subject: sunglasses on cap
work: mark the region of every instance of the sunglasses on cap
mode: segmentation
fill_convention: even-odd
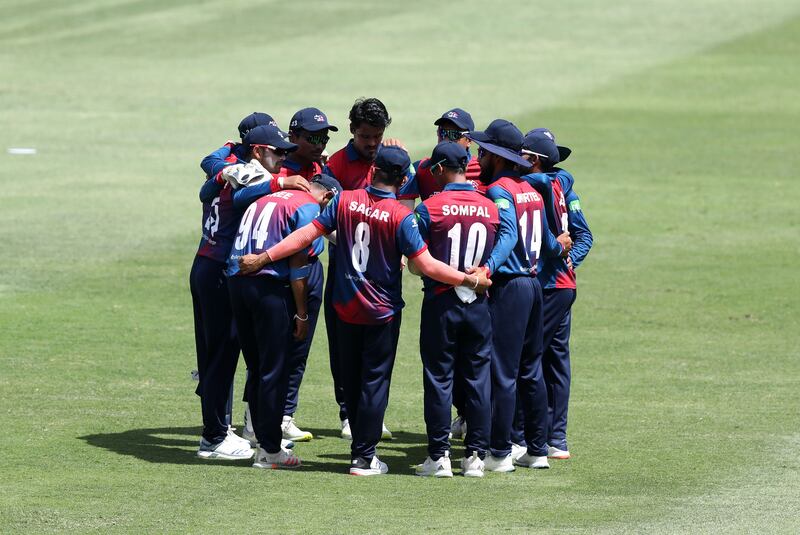
[[[438,136],[440,140],[444,140],[457,141],[466,135],[468,132],[455,129],[445,129],[440,127],[437,131]]]
[[[308,134],[303,137],[309,143],[315,145],[321,145],[327,144],[330,138],[327,134],[323,133],[315,133],[311,134]]]
[[[268,149],[274,153],[279,157],[288,155],[290,151],[286,149],[277,148],[271,145],[253,144],[252,147],[263,147]]]

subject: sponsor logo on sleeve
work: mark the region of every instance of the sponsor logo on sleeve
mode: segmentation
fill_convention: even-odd
[[[510,204],[508,200],[503,198],[498,199],[494,200],[495,205],[500,209],[503,210],[508,209],[510,208]]]
[[[580,201],[579,199],[575,199],[571,201],[570,200],[569,207],[570,211],[576,212],[581,210]]]

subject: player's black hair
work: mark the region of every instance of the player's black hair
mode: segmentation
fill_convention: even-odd
[[[349,116],[350,121],[354,128],[358,128],[362,123],[366,123],[373,127],[385,129],[391,124],[391,119],[385,106],[378,98],[359,98],[354,104],[350,111]]]
[[[405,173],[390,174],[385,171],[381,169],[375,168],[373,174],[372,181],[376,183],[376,181],[393,187],[400,188],[403,183],[403,181],[406,177]]]

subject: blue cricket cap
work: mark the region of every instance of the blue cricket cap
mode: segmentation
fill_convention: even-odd
[[[524,138],[522,132],[512,123],[503,119],[496,119],[490,123],[488,127],[483,131],[474,131],[469,133],[467,137],[475,142],[482,148],[488,151],[523,167],[528,168],[532,166],[527,160],[523,159],[520,155]]]
[[[335,178],[323,173],[312,176],[311,183],[319,184],[327,190],[332,192],[334,196],[342,191],[342,188],[339,182]]]
[[[259,125],[250,130],[243,139],[243,143],[248,146],[257,145],[269,145],[280,149],[284,149],[291,152],[297,149],[297,145],[288,141],[288,135],[276,126],[272,125]]]
[[[314,132],[326,129],[336,132],[339,129],[329,123],[325,114],[317,108],[309,107],[300,110],[294,114],[290,122],[290,130],[305,130]]]
[[[277,122],[268,114],[260,112],[255,112],[242,119],[238,126],[238,130],[240,134],[240,137],[243,141],[247,133],[254,127],[262,125],[270,125],[277,126]]]
[[[411,164],[410,158],[407,152],[402,148],[395,146],[381,146],[378,151],[374,163],[375,167],[385,172],[392,178],[397,178],[406,174]]]
[[[466,149],[458,143],[450,141],[444,141],[439,143],[434,147],[430,159],[424,161],[420,164],[420,168],[429,168],[440,164],[445,167],[454,168],[466,168],[469,160],[469,156]]]
[[[557,146],[554,135],[549,129],[543,128],[537,128],[528,132],[525,136],[523,144],[523,152],[527,151],[545,158],[548,160],[547,164],[554,165],[565,160],[571,153],[571,149],[563,146]]]
[[[474,122],[470,114],[464,110],[459,108],[455,108],[446,112],[438,119],[433,124],[438,126],[444,122],[449,121],[453,123],[459,128],[466,131],[473,131],[475,128]]]

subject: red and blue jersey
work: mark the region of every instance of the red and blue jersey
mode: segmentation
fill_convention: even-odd
[[[278,177],[286,177],[296,175],[298,175],[310,181],[315,175],[322,173],[322,165],[316,162],[312,162],[311,165],[303,167],[298,163],[290,159],[291,153],[285,160],[277,176]]]
[[[373,171],[373,161],[361,158],[353,145],[353,141],[351,139],[346,146],[330,156],[324,168],[324,173],[337,179],[344,190],[350,190],[363,189],[371,184]]]
[[[419,198],[423,201],[442,191],[436,179],[430,171],[430,168],[422,168],[420,164],[430,159],[428,157],[418,161],[413,164],[414,174],[400,189],[397,194],[398,199],[414,199]],[[467,165],[466,174],[467,181],[472,183],[475,189],[480,193],[485,193],[485,187],[479,179],[480,173],[480,167],[476,157],[471,157]]]
[[[419,234],[416,219],[411,211],[397,201],[394,194],[370,186],[365,189],[360,189],[342,192],[334,198],[314,221],[314,225],[326,233],[337,231],[337,243],[332,253],[336,267],[333,285],[333,306],[341,320],[348,323],[369,325],[386,323],[403,308],[401,259],[403,255],[413,258],[424,252],[427,247]]]
[[[229,184],[220,184],[215,179],[216,175],[225,167],[239,161],[237,154],[242,154],[241,144],[228,143],[204,158],[201,163],[201,167],[206,174],[207,178],[200,190],[200,199],[203,208],[201,224],[203,229],[197,255],[206,257],[221,262],[226,262],[235,236],[239,221],[239,214],[233,207],[232,196],[233,190]]]
[[[546,209],[551,230],[554,235],[559,235],[568,229],[568,215],[564,188],[571,186],[571,182],[560,180],[555,173],[534,173],[522,177],[543,195],[546,205]],[[575,289],[576,287],[574,271],[568,267],[567,260],[559,256],[539,257],[537,269],[537,277],[544,289]]]
[[[504,171],[490,183],[487,189],[487,197],[493,201],[499,209],[500,225],[495,246],[486,264],[492,274],[499,274],[509,276],[535,276],[537,262],[544,251],[545,256],[560,255],[564,250],[556,240],[548,226],[544,198],[530,184],[511,171]]]
[[[278,243],[293,231],[311,222],[319,213],[319,204],[310,194],[297,190],[285,190],[261,197],[247,208],[242,216],[229,258],[226,272],[228,276],[240,276],[238,262],[239,258],[248,254],[260,254]],[[290,271],[288,258],[265,266],[257,272],[243,276],[255,276],[264,275],[284,280],[303,277],[293,277]],[[322,241],[319,237],[313,246]]]
[[[495,204],[477,191],[470,182],[447,184],[440,193],[429,198],[419,205],[415,210],[419,226],[419,232],[427,244],[432,256],[458,270],[463,271],[472,266],[481,266],[485,264],[493,248],[499,224],[499,212]],[[438,294],[452,288],[426,277],[423,280],[426,294]]]

